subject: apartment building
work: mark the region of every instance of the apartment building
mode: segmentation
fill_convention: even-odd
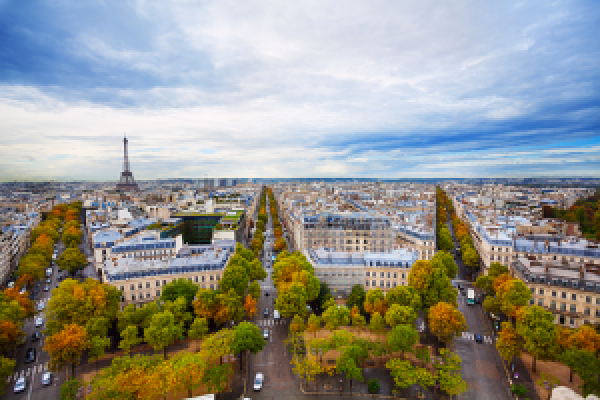
[[[385,253],[373,253],[341,252],[326,248],[305,250],[304,254],[313,266],[316,275],[321,281],[325,282],[336,292],[348,294],[354,284],[362,284],[366,290],[378,288],[385,291],[400,285],[407,285],[409,273],[414,262],[418,260],[418,252],[405,249],[400,249]]]
[[[218,289],[222,274],[232,254],[230,245],[222,246],[207,246],[194,249],[187,247],[181,256],[166,260],[158,259],[149,259],[143,260],[131,258],[112,258],[105,261],[102,270],[104,282],[112,285],[122,291],[121,308],[129,304],[141,305],[146,302],[153,301],[160,297],[162,288],[173,280],[183,278],[195,283],[200,287],[208,289]]]
[[[303,249],[314,249],[322,247],[331,248],[335,251],[346,252],[386,252],[391,250],[393,246],[393,239],[391,229],[391,224],[388,218],[366,213],[346,213],[326,213],[303,217],[302,223],[296,226],[295,238],[297,242],[296,248]]]
[[[520,257],[510,266],[511,275],[520,279],[531,289],[532,293],[531,303],[544,307],[555,315],[555,323],[569,327],[576,328],[584,324],[600,324],[600,266],[588,263],[548,260],[538,260],[534,256]]]

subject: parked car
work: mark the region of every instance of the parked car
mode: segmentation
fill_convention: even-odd
[[[44,292],[48,292],[50,290],[50,286],[49,285],[45,285],[44,288]]]
[[[35,348],[28,348],[26,352],[25,361],[25,363],[30,363],[35,362],[36,358],[36,352]]]
[[[44,310],[45,306],[45,302],[43,301],[41,301],[38,305],[37,310],[40,311]]]
[[[264,380],[264,375],[261,373],[257,373],[255,377],[254,385],[253,387],[254,391],[260,391],[262,388]]]
[[[37,341],[41,339],[41,333],[38,331],[36,331],[32,333],[31,338],[32,342],[35,341]]]
[[[51,372],[45,372],[42,376],[42,384],[43,386],[47,386],[51,384],[53,379],[53,376]]]
[[[481,343],[483,342],[483,338],[482,335],[478,334],[475,334],[475,340],[477,343]]]
[[[25,377],[20,377],[15,383],[14,389],[14,393],[20,393],[25,391],[26,389],[26,382]]]
[[[269,309],[267,308],[265,308],[264,313],[264,318],[268,318],[269,316]]]
[[[274,318],[275,320],[279,320],[280,318],[280,314],[278,310],[274,310]]]
[[[36,317],[35,320],[35,327],[40,327],[44,324],[43,319],[42,317]]]
[[[265,296],[269,297],[267,296],[269,296],[269,292],[267,290],[265,293]]]
[[[268,329],[264,329],[263,332],[263,338],[266,340],[268,340],[269,336],[269,332]]]

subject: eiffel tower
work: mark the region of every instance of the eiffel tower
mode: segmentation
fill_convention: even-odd
[[[139,191],[139,188],[137,184],[134,180],[133,175],[130,169],[128,157],[128,141],[125,135],[123,142],[124,142],[124,159],[123,170],[121,173],[120,182],[116,186],[116,190],[121,191]]]

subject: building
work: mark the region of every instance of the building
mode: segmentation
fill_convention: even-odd
[[[366,251],[375,252],[389,252],[393,246],[393,240],[391,230],[391,224],[388,218],[365,213],[343,212],[345,213],[325,213],[303,217],[302,223],[295,226],[294,238],[296,242],[294,248],[306,250],[324,247],[340,252],[357,252],[362,253]]]
[[[600,324],[600,266],[594,264],[564,261],[544,260],[538,260],[534,256],[528,257],[519,257],[510,268],[511,275],[520,279],[531,289],[532,293],[531,303],[545,308],[555,314],[555,323],[573,328],[576,328],[584,324]]]
[[[342,293],[349,293],[353,285],[360,284],[367,290],[378,288],[385,291],[401,285],[408,285],[408,276],[412,266],[418,258],[418,252],[405,249],[400,249],[385,253],[379,253],[367,252],[363,253],[353,252],[339,252],[326,248],[311,249],[304,252],[307,259],[313,266],[316,276],[322,281],[328,284],[332,290]]]
[[[103,281],[116,287],[122,292],[121,309],[128,304],[140,305],[147,302],[155,300],[160,297],[162,288],[173,280],[183,278],[198,284],[199,287],[218,290],[222,274],[232,254],[230,245],[225,246],[211,246],[191,248],[187,247],[180,256],[166,260],[158,259],[150,259],[142,260],[131,258],[112,258],[105,261],[102,269]]]

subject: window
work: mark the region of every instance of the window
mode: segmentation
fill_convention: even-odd
[[[566,311],[566,303],[561,303],[560,308],[561,311]]]
[[[369,282],[367,279],[366,284],[367,288],[369,286]]]
[[[567,297],[567,293],[566,292],[562,292],[561,295],[563,299],[566,299]]]
[[[201,279],[202,282],[205,282],[205,276],[202,276]]]
[[[544,289],[539,288],[541,289],[539,289],[539,294],[542,295],[544,294]]]
[[[123,291],[124,291],[124,286],[120,286],[120,290]]]
[[[130,285],[130,290],[135,290],[135,285],[133,284]]]
[[[146,288],[149,289],[150,287],[150,282],[147,282],[146,284]]]
[[[213,281],[214,280],[214,276],[212,275],[210,275],[210,281]]]
[[[592,301],[592,300],[591,296],[586,296],[586,303],[591,303]]]
[[[531,298],[529,304],[532,305],[534,304],[534,300],[535,299]]]
[[[160,296],[160,290],[156,290],[156,295],[157,297]]]
[[[220,274],[217,274],[216,276],[216,280],[220,280]]]
[[[380,275],[381,278],[384,278],[385,276],[384,272],[381,272]]]
[[[391,276],[389,271],[387,274],[387,275],[388,280]]]
[[[559,324],[564,325],[565,323],[565,317],[561,315],[559,318]]]
[[[132,294],[131,296],[131,300],[134,301],[136,300],[136,298],[135,294]]]
[[[531,288],[530,291],[531,289],[532,294],[535,294],[535,288]]]
[[[214,289],[214,284],[210,284],[210,289]]]
[[[589,308],[585,308],[584,313],[584,314],[589,316],[590,314],[590,308],[588,307]]]
[[[556,291],[552,291],[552,297],[556,297],[557,296],[557,292]]]
[[[157,288],[158,287],[160,286],[160,282],[158,279],[155,284]]]
[[[199,278],[198,280],[198,276],[195,276],[194,280],[196,284],[197,282],[198,284]]]
[[[574,318],[570,318],[570,324],[572,327],[575,323],[575,322]]]
[[[570,312],[572,313],[576,313],[576,305],[572,304],[571,306],[570,304]]]
[[[142,289],[143,286],[142,283],[138,283],[138,289]]]
[[[395,282],[393,282],[393,287],[394,289],[397,285],[397,283]]]
[[[374,280],[372,280],[372,286],[375,287],[376,285],[376,281]]]
[[[166,282],[168,281],[164,280],[162,281],[163,285],[166,285],[168,283]]]
[[[402,279],[405,279],[405,274],[402,274]]]
[[[538,306],[543,307],[543,299],[538,299]]]
[[[380,287],[384,288],[382,287],[384,287],[384,282],[382,279],[380,282]]]
[[[397,273],[394,273],[393,276],[394,279],[398,278],[397,277]]]
[[[600,305],[600,297],[597,297],[596,300],[596,305]]]
[[[150,298],[151,295],[150,292],[147,292],[146,294],[146,298]]]
[[[367,278],[368,277],[370,276],[370,272],[368,270],[366,273]]]
[[[555,308],[556,310],[556,301],[551,301],[550,308],[554,310]]]

